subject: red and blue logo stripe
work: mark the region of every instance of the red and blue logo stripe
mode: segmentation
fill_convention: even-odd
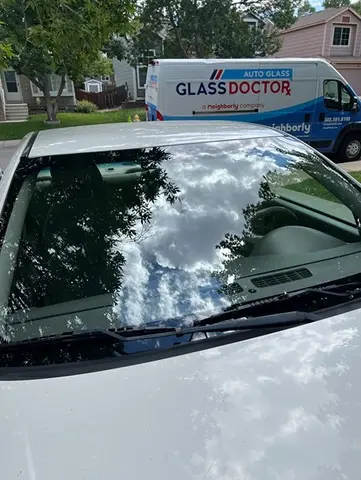
[[[221,79],[223,73],[223,69],[214,69],[212,73],[210,79],[213,80],[217,80]]]

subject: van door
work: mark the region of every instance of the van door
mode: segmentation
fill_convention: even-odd
[[[275,63],[269,64],[261,62],[261,67],[266,69],[268,75],[267,81],[262,87],[259,101],[261,105],[258,122],[272,127],[288,133],[308,143],[310,140],[312,125],[312,121],[316,107],[317,87],[317,67],[316,63],[305,62],[303,63],[281,63],[276,67]],[[268,65],[271,69],[267,69]]]
[[[316,108],[314,122],[314,126],[312,130],[311,141],[311,145],[321,151],[330,153],[339,133],[345,125],[358,119],[358,113],[352,111],[354,94],[338,79],[334,79],[320,78],[320,96]]]

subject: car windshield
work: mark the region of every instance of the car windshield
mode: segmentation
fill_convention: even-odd
[[[318,284],[360,272],[358,258],[361,248],[358,220],[361,215],[361,195],[358,186],[309,147],[290,137],[269,138],[190,144],[23,160],[8,197],[7,213],[0,255],[2,334],[13,341],[80,330],[116,328],[132,325],[152,325],[170,322],[181,325],[220,311],[236,302],[254,301],[280,293]]]

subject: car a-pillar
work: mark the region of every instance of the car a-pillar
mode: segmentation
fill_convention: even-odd
[[[353,122],[344,127],[339,134],[334,145],[333,152],[337,154],[338,160],[342,162],[350,162],[358,160],[361,158],[361,122]]]

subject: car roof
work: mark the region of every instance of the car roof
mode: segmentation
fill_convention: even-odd
[[[168,122],[150,122],[118,123],[62,128],[43,131],[38,132],[27,157],[32,158],[80,153],[97,152],[138,148],[219,141],[259,138],[282,136],[282,132],[261,125],[228,121],[172,121]]]

